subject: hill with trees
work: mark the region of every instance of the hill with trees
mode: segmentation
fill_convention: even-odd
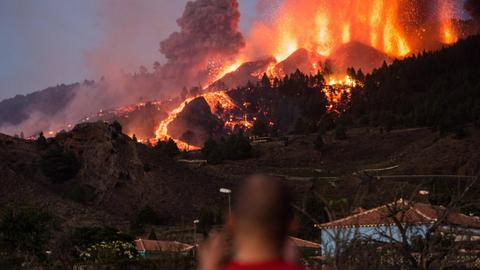
[[[353,119],[362,125],[375,126],[382,126],[388,129],[394,128],[423,126],[432,127],[442,132],[462,129],[465,125],[473,123],[480,125],[480,67],[480,36],[472,36],[440,51],[426,52],[395,61],[390,65],[385,64],[365,77],[363,85],[353,89],[349,112]]]

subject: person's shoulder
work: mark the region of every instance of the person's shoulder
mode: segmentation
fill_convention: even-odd
[[[281,261],[274,261],[276,262],[271,262],[259,264],[239,264],[234,262],[232,263],[227,264],[223,269],[224,270],[276,270],[304,270],[303,268],[298,266]]]
[[[304,270],[304,268],[294,265],[292,265],[286,264],[284,269],[287,270]]]

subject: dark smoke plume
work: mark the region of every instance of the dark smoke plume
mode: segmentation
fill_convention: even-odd
[[[172,33],[168,38],[160,43],[160,52],[163,53],[168,61],[162,68],[162,76],[173,83],[189,84],[193,85],[203,83],[207,78],[209,72],[208,67],[215,67],[235,56],[245,45],[244,37],[239,31],[239,22],[240,16],[238,0],[197,0],[188,2],[182,17],[177,20],[177,23],[180,27],[180,31]]]
[[[477,20],[480,20],[480,0],[467,0],[464,5],[465,10],[468,12],[471,17]]]

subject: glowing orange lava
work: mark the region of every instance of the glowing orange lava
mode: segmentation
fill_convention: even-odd
[[[381,51],[394,58],[401,58],[413,52],[423,50],[416,40],[418,36],[413,33],[424,33],[426,26],[407,19],[408,15],[421,13],[421,6],[409,5],[407,0],[284,0],[272,16],[274,20],[266,22],[258,22],[253,25],[247,44],[247,55],[273,55],[278,61],[282,61],[294,51],[301,48],[326,56],[330,55],[334,50],[343,44],[354,41],[369,45]],[[436,41],[450,44],[459,38],[452,24],[452,1],[442,0],[431,4],[440,10],[434,13],[441,25],[440,33]],[[405,7],[414,9],[406,12]]]

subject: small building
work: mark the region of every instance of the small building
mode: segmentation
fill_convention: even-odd
[[[321,249],[321,245],[318,243],[298,238],[290,236],[289,239],[302,255],[309,257],[316,256],[320,255]]]
[[[410,202],[406,200],[400,199],[398,201],[368,210],[358,209],[351,215],[344,218],[321,224],[314,225],[321,230],[322,256],[329,256],[334,255],[337,248],[350,242],[355,239],[366,240],[373,240],[380,243],[390,243],[402,240],[402,235],[406,236],[410,239],[413,237],[424,237],[433,225],[439,225],[437,231],[452,233],[456,236],[456,239],[474,239],[480,235],[480,218],[475,216],[468,216],[456,211],[440,206],[436,206],[425,203]],[[405,232],[403,235],[400,229],[401,227]]]
[[[139,254],[143,257],[153,257],[158,256],[164,254],[170,254],[175,253],[183,255],[189,255],[193,250],[195,246],[175,241],[167,241],[151,240],[139,239],[134,241],[134,244]]]

